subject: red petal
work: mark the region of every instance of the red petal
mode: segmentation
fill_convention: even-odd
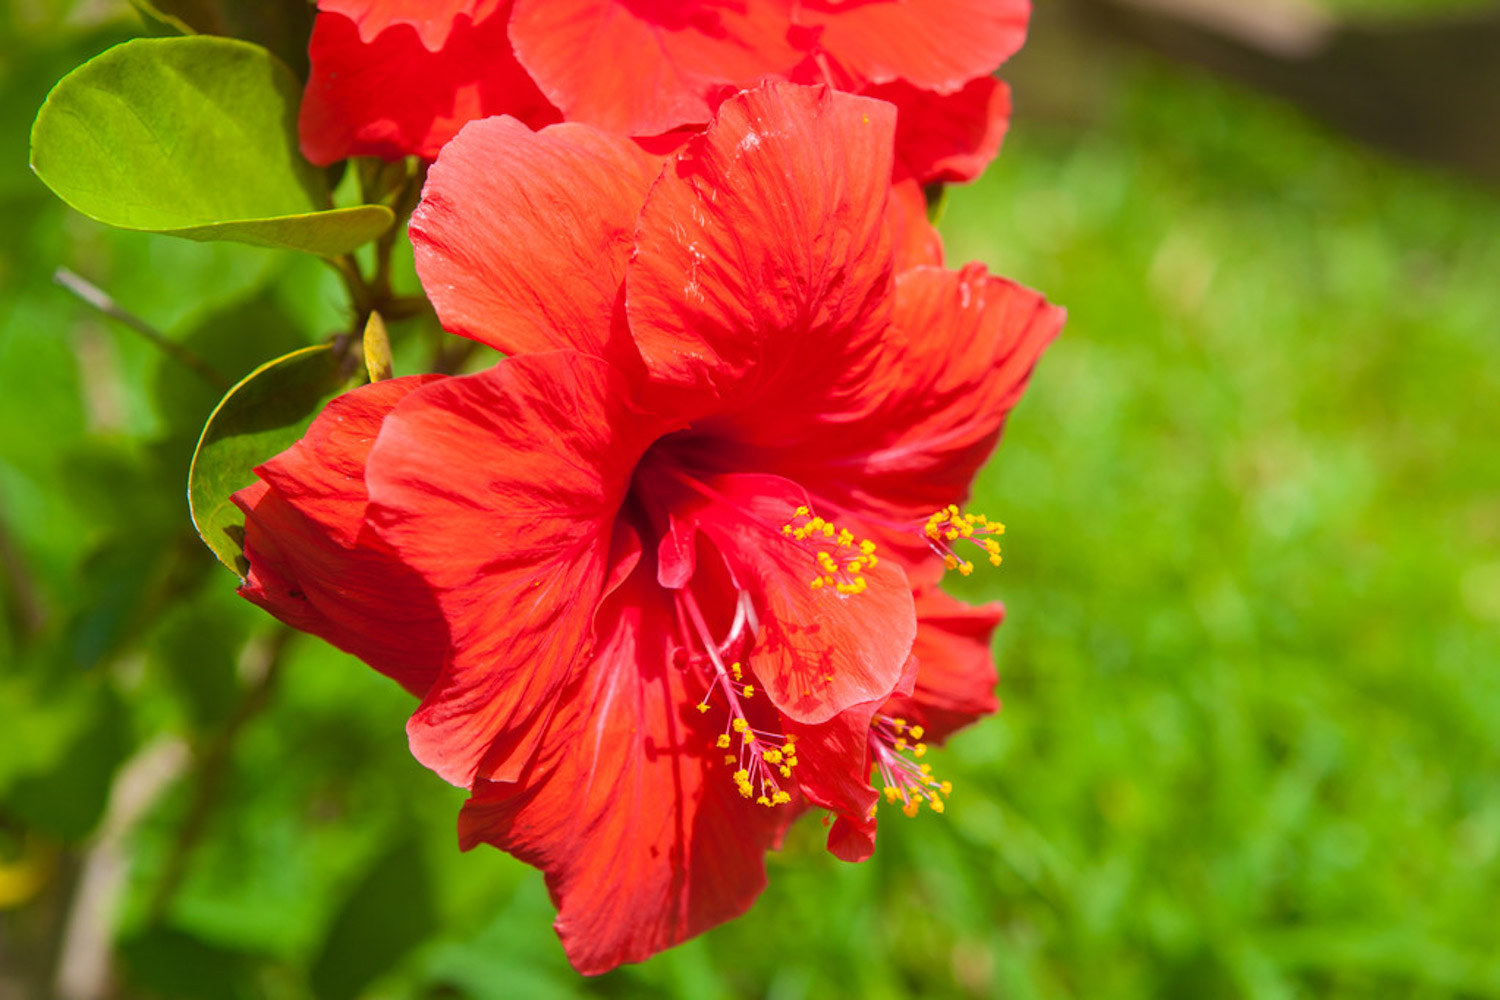
[[[856,596],[838,593],[832,586],[813,590],[809,581],[818,574],[815,551],[824,551],[846,560],[858,550],[840,548],[820,537],[797,543],[779,531],[807,496],[796,484],[771,476],[726,474],[707,484],[719,499],[692,512],[699,529],[715,544],[739,587],[756,596],[761,626],[750,653],[749,667],[763,685],[770,701],[789,719],[806,724],[818,724],[865,702],[881,703],[898,684],[916,632],[910,585],[902,569],[892,560],[862,572],[868,588]]]
[[[352,155],[370,155],[393,159],[414,154],[430,160],[469,120],[507,113],[536,128],[559,120],[560,115],[542,95],[511,54],[506,31],[508,3],[472,19],[466,14],[457,17],[440,49],[428,50],[414,27],[401,22],[365,40],[353,21],[333,13],[318,16],[309,47],[311,73],[298,117],[302,151],[314,163],[327,164]]]
[[[803,56],[788,40],[789,14],[787,0],[601,0],[517,0],[510,28],[518,58],[569,121],[583,122],[625,135],[653,135],[708,121],[718,100],[730,91],[792,68]]]
[[[407,725],[413,754],[455,785],[469,785],[476,777],[512,781],[531,757],[559,695],[589,651],[591,618],[606,581],[614,523],[634,465],[654,430],[628,407],[626,389],[619,374],[601,361],[565,352],[510,358],[482,374],[438,382],[409,397],[386,421],[367,466],[372,523],[396,553],[432,585],[456,648],[451,662]]]
[[[632,331],[654,376],[672,383],[713,388],[727,397],[716,409],[757,409],[742,431],[780,441],[797,432],[802,413],[816,409],[877,346],[889,318],[891,247],[885,213],[891,175],[892,105],[817,88],[770,84],[729,99],[705,134],[693,140],[650,193],[642,213],[635,256],[627,272],[627,305]]]
[[[447,628],[430,591],[366,525],[367,494],[363,476],[367,455],[384,418],[407,394],[439,376],[419,376],[381,382],[357,389],[331,402],[298,443],[257,470],[263,481],[234,495],[246,516],[245,552],[251,568],[239,593],[291,626],[316,635],[362,659],[418,696],[425,692],[437,675],[447,650]]]
[[[874,372],[861,390],[862,411],[830,419],[824,430],[822,454],[811,456],[791,448],[758,456],[760,466],[794,479],[835,510],[871,513],[886,522],[912,523],[913,531],[883,533],[875,539],[916,560],[927,554],[918,523],[934,510],[966,498],[971,481],[995,445],[1007,414],[1020,398],[1039,355],[1060,329],[1065,313],[1034,292],[986,273],[982,265],[972,264],[957,272],[922,266],[900,274],[897,283],[895,318]]]
[[[636,572],[601,614],[601,650],[556,716],[549,740],[517,787],[480,783],[459,818],[463,847],[489,842],[542,869],[559,912],[556,927],[571,962],[583,974],[598,974],[623,963],[642,960],[745,911],[765,885],[763,855],[794,815],[788,807],[769,809],[741,799],[714,743],[717,727],[689,708],[702,693],[685,687],[689,675],[671,664],[666,639],[672,629],[669,607],[647,568]]]
[[[974,78],[988,75],[1024,44],[1030,5],[1028,0],[872,0],[862,3],[842,3],[831,0],[802,0],[797,20],[806,26],[821,27],[820,46],[849,72],[874,84],[902,79],[922,88],[950,94]]]
[[[928,219],[926,195],[916,179],[908,178],[893,184],[888,209],[888,217],[893,239],[895,273],[899,273],[921,265],[942,266],[944,254],[941,237]]]
[[[568,123],[533,133],[512,119],[494,119],[474,124],[448,145],[431,169],[423,197],[410,225],[418,272],[445,328],[511,354],[569,348],[618,360],[635,352],[623,330],[615,330],[617,306],[638,212],[661,163],[629,140]]]
[[[384,30],[395,25],[409,25],[415,28],[425,47],[434,53],[442,47],[457,16],[464,13],[474,19],[492,12],[502,0],[319,0],[319,10],[343,15],[358,24],[361,40],[369,41]]]
[[[797,735],[799,763],[795,773],[802,793],[812,804],[832,810],[838,815],[827,840],[828,850],[843,861],[861,862],[873,855],[876,833],[876,806],[880,796],[870,783],[869,737],[871,721],[885,703],[866,702],[853,707],[821,725],[809,726],[789,724],[788,731]],[[910,693],[916,678],[917,660],[909,656],[903,666],[896,690],[898,698]]]
[[[893,699],[883,710],[886,715],[908,719],[926,728],[925,741],[940,744],[955,732],[985,716],[995,713],[1001,707],[993,691],[998,680],[991,647],[991,636],[1005,616],[1003,606],[998,603],[975,606],[965,604],[934,588],[923,588],[915,597],[919,625],[913,651],[919,667],[912,695]]]
[[[898,109],[896,136],[897,176],[915,177],[921,184],[970,182],[979,176],[998,153],[1009,124],[1011,107],[1009,87],[994,77],[986,76],[970,81],[964,88],[946,95],[914,87],[903,80],[867,88],[865,95],[894,103]]]

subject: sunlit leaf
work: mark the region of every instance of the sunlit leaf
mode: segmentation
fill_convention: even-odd
[[[343,254],[377,237],[393,223],[394,215],[382,205],[332,209],[324,175],[300,156],[295,122],[301,87],[286,66],[262,47],[235,40],[201,35],[162,39],[135,39],[110,49],[68,75],[54,89],[38,114],[31,136],[31,166],[38,176],[69,205],[95,220],[121,228],[171,234],[197,240],[232,240],[259,246],[294,249],[327,256]]]
[[[256,482],[252,468],[293,445],[324,404],[359,380],[340,353],[328,344],[298,350],[260,366],[229,391],[209,418],[195,452],[189,474],[188,499],[193,522],[204,541],[224,565],[243,576],[248,567],[242,552],[244,517],[230,499],[233,493]]]

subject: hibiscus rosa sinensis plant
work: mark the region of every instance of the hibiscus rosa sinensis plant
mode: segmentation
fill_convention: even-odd
[[[281,15],[194,21],[218,5],[134,0],[162,23],[200,32],[247,23],[256,42],[310,60],[305,81],[259,44],[202,34],[125,42],[72,73],[51,94],[33,129],[32,166],[72,206],[119,227],[301,251],[328,260],[344,283],[352,315],[346,331],[252,370],[209,417],[188,478],[194,524],[211,549],[242,578],[241,593],[282,621],[358,656],[421,700],[406,729],[413,755],[470,796],[458,819],[462,847],[491,843],[544,871],[568,959],[585,974],[643,959],[746,910],[765,884],[764,856],[804,810],[827,815],[829,851],[850,862],[870,857],[881,811],[942,811],[950,789],[924,758],[929,745],[996,709],[990,639],[1002,609],[963,605],[938,589],[941,575],[999,561],[1001,525],[960,507],[1063,312],[978,265],[945,270],[923,187],[975,178],[997,151],[1009,114],[1008,91],[989,73],[1022,43],[1027,10],[1022,0],[768,0],[625,3],[618,0],[319,0],[266,0]],[[383,317],[426,323],[505,355],[488,369],[439,347],[425,373],[394,378]],[[395,290],[393,254],[407,218],[421,296]]]
[[[473,790],[459,820],[463,844],[494,843],[542,869],[560,911],[556,927],[575,966],[592,973],[647,956],[745,910],[764,884],[763,854],[805,807],[832,811],[829,850],[849,861],[871,854],[879,800],[940,810],[948,789],[918,760],[924,741],[993,708],[987,644],[998,609],[967,609],[933,589],[944,565],[972,569],[963,544],[998,562],[997,526],[957,509],[1061,315],[1038,296],[972,265],[956,273],[899,251],[891,235],[926,220],[890,221],[906,204],[890,198],[894,108],[820,87],[770,84],[730,97],[708,129],[663,162],[631,141],[581,124],[530,130],[509,117],[473,123],[441,151],[411,225],[419,273],[446,328],[505,352],[506,360],[473,376],[406,376],[356,390],[333,402],[296,446],[257,469],[261,481],[235,497],[246,514],[247,597],[293,625],[321,635],[387,673],[423,699],[407,727],[413,754],[444,778]]]

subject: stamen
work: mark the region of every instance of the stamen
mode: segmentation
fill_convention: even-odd
[[[863,593],[869,585],[863,572],[878,565],[875,543],[868,539],[859,539],[850,531],[811,513],[808,507],[799,505],[790,521],[780,529],[784,536],[811,549],[816,571],[808,584],[813,591],[831,587],[841,595],[850,596]]]
[[[724,755],[724,764],[737,767],[732,776],[740,795],[769,808],[791,802],[791,793],[782,787],[781,780],[788,779],[797,765],[795,737],[754,728],[741,702],[755,696],[755,685],[744,683],[744,668],[738,660],[725,665],[721,650],[731,645],[730,640],[721,645],[713,640],[701,611],[690,592],[680,591],[676,594],[679,623],[692,626],[689,634],[700,642],[714,674],[697,708],[700,713],[708,712],[715,692],[723,694],[728,712],[727,728],[714,740],[716,750],[734,750]],[[753,610],[746,612],[746,618],[753,618]]]
[[[1001,546],[995,536],[1005,534],[1005,524],[991,520],[984,514],[962,513],[957,505],[949,505],[928,517],[924,527],[924,532],[928,545],[944,562],[945,568],[958,571],[964,576],[972,575],[975,567],[973,563],[960,556],[953,543],[965,540],[983,550],[990,564],[997,567],[1002,563]]]
[[[953,789],[950,782],[937,780],[932,774],[930,765],[916,763],[927,751],[927,745],[921,741],[925,730],[919,725],[909,725],[905,719],[877,715],[872,722],[868,738],[870,754],[882,782],[882,793],[887,803],[901,803],[903,813],[909,817],[915,816],[925,802],[933,812],[944,813],[946,799]]]

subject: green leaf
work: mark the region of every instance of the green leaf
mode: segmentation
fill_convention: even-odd
[[[301,77],[305,78],[308,61],[307,49],[316,7],[304,0],[258,0],[248,3],[243,0],[132,0],[133,5],[148,17],[184,34],[202,34],[239,38],[264,46],[284,61]]]
[[[438,924],[430,875],[417,838],[410,836],[401,838],[371,866],[366,875],[346,899],[309,974],[315,995],[323,1000],[351,1000],[378,976],[390,970],[402,957],[431,933]]]
[[[295,123],[301,88],[287,67],[263,48],[245,42],[202,35],[129,41],[104,52],[59,81],[39,112],[31,134],[31,167],[70,206],[98,221],[120,228],[169,234],[197,240],[227,240],[330,256],[343,254],[381,235],[395,220],[388,207],[369,205],[332,210],[324,174],[300,157]]]
[[[233,493],[256,482],[253,468],[294,444],[327,402],[359,382],[359,373],[352,374],[341,352],[326,344],[298,350],[262,365],[231,389],[209,418],[198,443],[189,472],[188,496],[191,516],[199,535],[224,565],[243,576],[248,569],[242,550],[244,515],[230,500]]]

